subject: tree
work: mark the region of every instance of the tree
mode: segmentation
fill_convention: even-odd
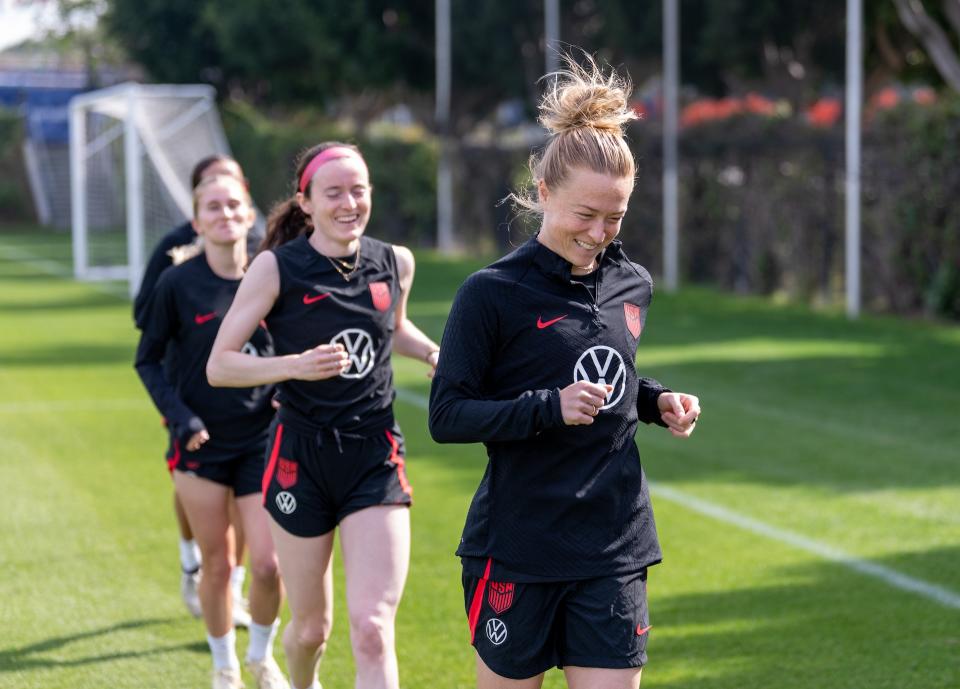
[[[956,51],[955,42],[960,35],[960,0],[941,0],[940,6],[944,17],[954,32],[954,43],[937,18],[927,12],[922,0],[893,0],[902,23],[923,45],[944,81],[954,90],[960,92],[960,60]]]
[[[132,56],[157,80],[180,82],[204,81],[214,84],[222,95],[237,94],[257,104],[318,106],[333,115],[348,112],[362,122],[400,101],[412,107],[423,124],[432,124],[434,72],[434,0],[96,0],[110,5],[105,24]],[[684,82],[714,96],[755,89],[802,104],[844,80],[845,4],[834,0],[681,0],[681,71]],[[529,117],[534,113],[544,69],[543,0],[504,2],[452,1],[453,128],[462,133],[488,117],[505,101],[521,101]],[[566,45],[583,47],[616,67],[626,67],[638,82],[660,73],[662,3],[627,0],[562,0],[562,38]],[[930,74],[909,32],[904,29],[890,0],[865,0],[867,67],[876,84],[898,75]],[[960,0],[942,0],[945,16]],[[897,0],[898,5],[923,7],[919,0]]]
[[[256,102],[325,104],[340,95],[402,84],[417,90],[432,87],[432,3],[425,1],[392,3],[387,0],[345,3],[338,0],[111,0],[106,20],[111,31],[155,79],[166,81],[207,81],[225,92],[239,93]]]

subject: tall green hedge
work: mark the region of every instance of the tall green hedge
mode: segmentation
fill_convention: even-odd
[[[744,117],[686,131],[681,139],[682,257],[686,279],[711,282],[738,291],[756,293],[782,292],[802,299],[832,302],[841,301],[844,290],[844,141],[842,129],[817,130],[797,121],[773,121]],[[949,97],[932,106],[904,105],[865,122],[861,178],[862,200],[861,255],[863,303],[869,310],[960,319],[960,150],[960,99]],[[659,187],[658,165],[653,175],[641,177],[641,183]],[[653,227],[659,228],[658,218],[646,217]],[[659,160],[659,154],[647,148],[646,155]]]
[[[34,220],[32,204],[26,180],[22,152],[22,147],[24,134],[22,116],[17,112],[10,109],[0,108],[0,219],[5,223],[19,223],[30,222]]]

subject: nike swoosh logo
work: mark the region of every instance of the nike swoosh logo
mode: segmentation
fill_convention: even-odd
[[[538,317],[537,325],[538,329],[542,329],[546,328],[567,317],[567,315],[565,314],[561,316],[548,321],[544,322],[541,317]]]
[[[206,323],[211,320],[217,316],[217,312],[213,312],[206,314],[196,314],[195,319],[196,324],[201,325]]]
[[[640,636],[648,632],[652,627],[652,625],[643,628],[638,624],[637,628],[636,629],[636,633],[639,637]]]
[[[305,294],[303,297],[303,302],[305,305],[309,305],[330,296],[330,293],[323,293],[323,294],[312,296]]]

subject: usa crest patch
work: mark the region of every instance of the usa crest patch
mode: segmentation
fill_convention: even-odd
[[[640,309],[639,306],[624,302],[624,311],[627,328],[634,338],[639,338],[641,331]]]
[[[489,581],[488,603],[498,616],[511,607],[513,602],[515,587],[514,583],[497,582]]]
[[[391,298],[389,286],[386,282],[372,282],[369,286],[374,307],[379,311],[387,311],[391,305]]]
[[[297,483],[298,475],[298,465],[296,461],[291,460],[280,457],[276,473],[276,479],[281,488],[285,490],[290,488]]]

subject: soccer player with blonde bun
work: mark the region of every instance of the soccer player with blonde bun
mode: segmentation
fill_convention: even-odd
[[[650,273],[627,257],[617,237],[634,187],[635,163],[622,129],[634,115],[628,106],[629,83],[588,60],[583,68],[567,57],[567,69],[558,74],[541,101],[540,120],[551,133],[544,149],[530,160],[536,196],[515,196],[522,206],[543,216],[538,234],[510,254],[467,279],[455,298],[442,340],[442,350],[430,397],[430,430],[436,442],[484,442],[490,460],[471,505],[457,553],[462,559],[465,604],[480,689],[538,689],[548,668],[561,666],[571,689],[638,688],[650,630],[646,591],[647,569],[662,559],[647,487],[634,437],[638,422],[660,424],[676,437],[689,437],[701,412],[697,396],[668,390],[655,380],[638,376],[634,363],[652,296]]]

